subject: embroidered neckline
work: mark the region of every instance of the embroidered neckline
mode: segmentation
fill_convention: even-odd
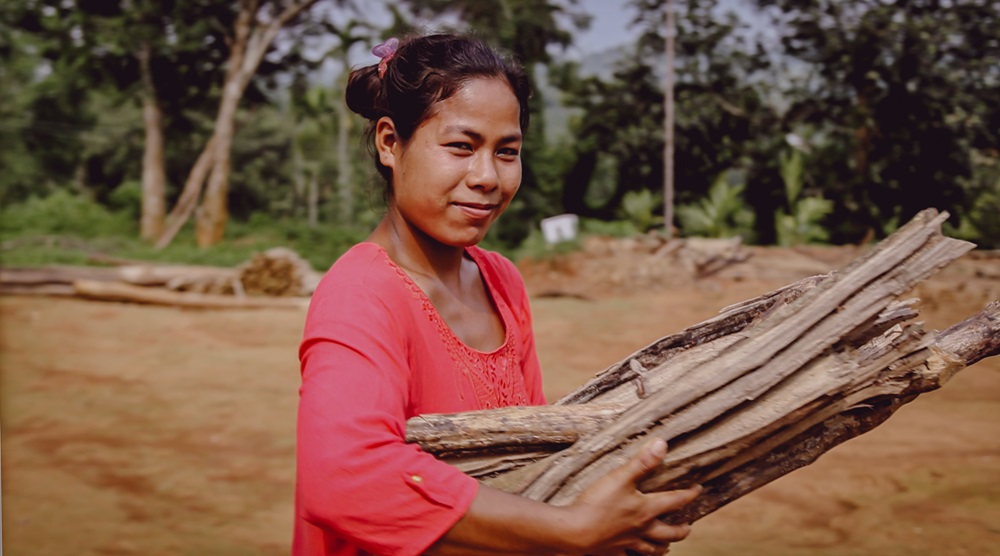
[[[504,330],[504,340],[498,347],[490,351],[483,351],[469,346],[459,338],[452,328],[446,322],[425,292],[418,285],[388,254],[385,249],[377,244],[373,244],[382,254],[386,262],[401,278],[406,286],[417,299],[421,301],[425,308],[453,339],[471,352],[483,355],[489,355],[497,353],[504,349],[512,340],[511,320],[510,309],[490,288],[483,274],[482,264],[477,254],[469,250],[465,251],[476,264],[482,278],[484,285],[492,303],[499,313]]]
[[[479,406],[484,409],[528,404],[522,372],[518,363],[518,353],[513,337],[514,318],[510,308],[504,299],[496,293],[486,278],[480,253],[470,250],[465,250],[478,267],[488,294],[501,319],[504,329],[504,342],[489,353],[470,347],[458,337],[440,314],[427,295],[398,264],[393,261],[384,248],[373,243],[389,267],[394,270],[415,300],[420,303],[426,316],[435,326],[453,361],[456,371],[456,380],[463,377],[471,383]],[[463,400],[465,389],[456,384],[458,394]]]

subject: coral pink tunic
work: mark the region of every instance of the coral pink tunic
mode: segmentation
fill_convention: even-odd
[[[514,405],[545,404],[532,330],[528,296],[515,266],[500,255],[471,246],[466,252],[477,265],[505,327],[505,342],[491,353],[480,352],[465,345],[453,333],[418,286],[375,243],[361,243],[350,250],[333,265],[313,295],[300,348],[302,380],[298,418],[296,506],[293,551],[294,556],[375,554],[416,555],[427,549],[465,513],[477,492],[478,482],[405,441],[405,420],[419,414],[457,412]]]

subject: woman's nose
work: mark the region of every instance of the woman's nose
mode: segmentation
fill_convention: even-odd
[[[488,191],[495,189],[499,186],[499,175],[497,171],[495,160],[491,153],[482,152],[476,154],[473,158],[468,177],[469,186],[482,188]]]

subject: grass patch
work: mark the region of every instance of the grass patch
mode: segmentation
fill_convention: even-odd
[[[35,198],[0,210],[0,264],[7,266],[38,266],[56,264],[86,265],[97,264],[91,257],[96,254],[143,261],[232,267],[251,259],[254,254],[275,247],[287,247],[296,251],[319,270],[325,270],[345,251],[367,236],[367,231],[347,229],[331,225],[309,226],[302,221],[273,220],[263,215],[255,215],[245,222],[230,221],[224,241],[209,248],[197,247],[192,224],[188,224],[168,247],[159,250],[138,238],[138,227],[132,216],[124,212],[112,212],[91,200],[64,192],[58,192],[45,198]]]

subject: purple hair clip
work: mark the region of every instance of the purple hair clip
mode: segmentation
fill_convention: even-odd
[[[378,66],[378,75],[380,79],[383,78],[386,71],[388,62],[395,56],[398,47],[399,41],[397,38],[393,37],[388,39],[384,42],[372,48],[371,53],[381,59]]]

